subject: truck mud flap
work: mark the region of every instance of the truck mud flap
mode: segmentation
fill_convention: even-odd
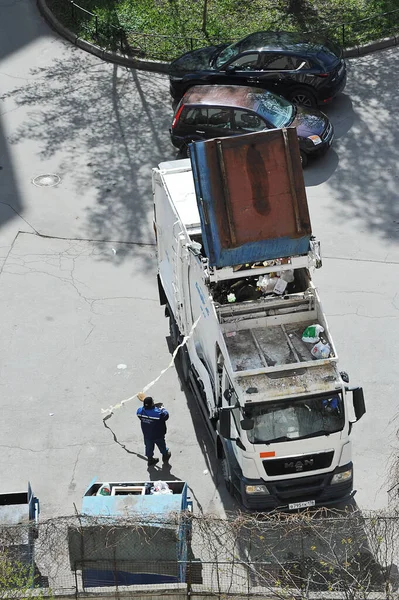
[[[158,291],[159,295],[159,301],[161,306],[166,305],[167,303],[167,299],[159,274],[157,274]]]

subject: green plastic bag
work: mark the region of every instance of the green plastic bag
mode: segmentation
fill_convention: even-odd
[[[320,333],[324,332],[324,328],[320,325],[319,324],[315,324],[307,327],[304,331],[302,335],[302,341],[313,344],[319,341],[320,337]]]

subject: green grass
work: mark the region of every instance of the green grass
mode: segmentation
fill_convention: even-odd
[[[203,22],[204,0],[75,0],[79,6],[97,16],[94,17],[73,5],[67,0],[47,0],[49,7],[61,22],[81,37],[108,49],[117,50],[130,54],[157,59],[170,60],[188,50],[213,43],[235,41],[253,31],[266,30],[291,30],[320,32],[337,41],[345,47],[366,43],[399,32],[399,10],[391,15],[377,16],[385,12],[392,11],[399,8],[397,0],[208,0],[206,27]]]

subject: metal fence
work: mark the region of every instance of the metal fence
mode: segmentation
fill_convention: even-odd
[[[322,34],[339,42],[342,47],[347,48],[373,41],[392,35],[399,31],[399,8],[394,10],[376,14],[370,17],[333,25],[317,31],[310,31],[306,33],[313,33]]]
[[[196,36],[168,35],[141,32],[116,25],[83,8],[71,0],[67,0],[70,10],[70,17],[73,23],[79,23],[91,38],[101,47],[105,47],[119,51],[124,55],[163,60],[169,60],[185,52],[198,48],[206,44],[205,39]]]
[[[123,591],[134,592],[156,590],[178,590],[180,595],[215,595],[234,598],[262,596],[307,599],[320,593],[336,592],[341,597],[364,600],[376,593],[382,593],[384,598],[398,598],[399,512],[394,510],[384,514],[363,515],[359,512],[347,513],[316,512],[285,515],[240,515],[226,519],[218,519],[212,516],[184,514],[171,515],[168,520],[152,519],[147,516],[117,518],[80,516],[52,519],[35,526],[0,526],[0,598],[8,597],[4,590],[16,590],[26,586],[26,564],[33,575],[30,587],[33,595],[47,595],[100,593],[115,597]],[[182,519],[187,521],[189,551],[182,559],[178,551],[178,540],[173,538],[173,533]],[[33,546],[27,551],[27,540],[31,540]],[[165,537],[159,536],[165,529],[170,533]],[[25,588],[23,598],[30,597]]]
[[[80,6],[72,0],[66,0],[70,12],[69,16],[72,22],[81,26],[92,40],[101,47],[105,47],[121,52],[122,54],[162,60],[170,60],[183,53],[209,44],[204,36],[165,35],[154,33],[145,33],[133,30],[114,24]],[[370,17],[332,25],[327,28],[307,31],[306,34],[322,34],[338,42],[344,47],[350,47],[391,35],[399,30],[399,8],[383,13],[378,13]],[[226,42],[229,40],[213,40],[214,44]]]

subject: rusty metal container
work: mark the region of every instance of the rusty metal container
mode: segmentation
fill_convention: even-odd
[[[203,242],[211,266],[224,267],[308,253],[311,227],[297,137],[295,128],[286,128],[200,142],[190,144],[190,155],[202,228]]]

